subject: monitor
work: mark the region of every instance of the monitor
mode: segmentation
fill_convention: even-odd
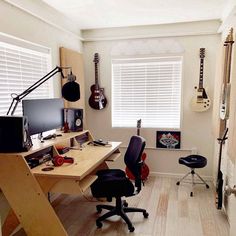
[[[31,135],[45,132],[54,129],[61,128],[63,125],[63,113],[64,103],[62,98],[54,98],[50,99],[32,99],[22,100],[23,111],[23,115],[28,117],[28,121],[29,127],[28,125],[29,134]]]

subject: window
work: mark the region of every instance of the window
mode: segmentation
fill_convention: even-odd
[[[19,94],[37,81],[50,71],[51,67],[51,56],[49,48],[46,51],[44,47],[40,48],[40,46],[28,43],[22,40],[23,47],[18,45],[20,40],[10,38],[9,41],[13,41],[17,44],[10,44],[5,42],[1,39],[7,39],[0,34],[0,115],[6,115],[12,99],[11,95],[15,94]],[[34,91],[25,98],[50,98],[52,90],[48,81],[39,87]],[[22,115],[22,109],[21,104],[20,102],[15,112],[15,115]]]
[[[171,128],[180,129],[181,97],[182,56],[172,56],[174,57],[142,58],[118,59],[112,59],[112,127],[135,127],[137,119],[142,119],[142,127],[153,128]]]

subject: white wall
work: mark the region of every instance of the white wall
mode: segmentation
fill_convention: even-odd
[[[183,82],[182,125],[181,129],[182,135],[182,150],[165,150],[155,149],[156,129],[141,129],[141,135],[145,137],[147,141],[147,150],[148,158],[147,162],[152,172],[163,173],[174,175],[185,173],[188,170],[178,164],[178,157],[191,154],[191,149],[197,149],[198,153],[208,158],[208,163],[207,167],[198,171],[205,176],[212,176],[213,150],[214,143],[211,132],[211,123],[212,109],[206,112],[200,113],[196,113],[191,111],[189,104],[194,91],[194,86],[198,85],[199,75],[199,47],[205,47],[206,51],[204,77],[204,85],[209,89],[208,91],[211,99],[213,99],[214,79],[215,72],[216,52],[220,42],[220,35],[216,33],[215,29],[219,26],[219,22],[199,22],[199,24],[193,23],[173,25],[151,26],[144,30],[144,27],[118,28],[114,29],[90,30],[82,32],[85,39],[84,46],[85,71],[86,83],[86,101],[91,94],[89,88],[94,82],[94,65],[93,61],[94,53],[99,53],[100,57],[100,86],[105,88],[105,94],[108,100],[108,104],[106,108],[100,111],[91,109],[88,104],[86,108],[89,128],[96,138],[102,138],[108,140],[118,140],[123,142],[123,146],[126,146],[131,135],[136,134],[136,128],[111,128],[111,59],[113,51],[122,44],[130,44],[130,48],[136,41],[140,46],[140,40],[148,44],[159,44],[159,50],[154,49],[152,53],[175,53],[179,50],[184,55],[183,76]],[[136,53],[144,53],[139,47]],[[168,34],[168,38],[163,35]],[[140,39],[135,39],[138,35]],[[177,32],[175,27],[179,28]],[[154,37],[160,35],[162,37]]]

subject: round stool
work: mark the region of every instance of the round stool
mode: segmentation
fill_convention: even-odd
[[[202,168],[206,166],[207,164],[207,159],[204,157],[200,155],[190,155],[186,157],[183,157],[179,158],[179,164],[185,165],[191,169],[191,171],[186,174],[183,178],[176,183],[178,185],[180,185],[180,182],[184,180],[187,176],[191,174],[192,176],[192,190],[190,194],[191,198],[193,195],[193,188],[195,184],[205,184],[207,189],[209,186],[198,173],[195,172],[195,168]],[[195,182],[194,179],[194,175],[195,175],[202,181],[200,182]]]

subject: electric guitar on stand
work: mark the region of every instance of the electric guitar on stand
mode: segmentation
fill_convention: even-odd
[[[100,88],[98,81],[98,72],[99,54],[97,53],[95,53],[93,62],[95,63],[95,84],[90,87],[92,93],[89,99],[89,104],[91,108],[98,110],[104,109],[106,107],[107,101],[107,100],[104,94],[104,88]]]
[[[149,174],[149,168],[145,162],[145,161],[147,157],[146,153],[144,151],[142,154],[141,161],[142,159],[141,174],[141,179],[143,182],[143,184],[145,180],[146,181]],[[135,180],[135,178],[128,168],[126,166],[126,170],[125,168],[126,173],[129,178],[129,179],[134,180]],[[140,136],[141,123],[141,119],[140,118],[137,122],[137,135]]]
[[[216,186],[216,205],[217,209],[221,209],[222,208],[223,196],[223,174],[221,170],[221,161],[222,151],[223,145],[228,138],[226,137],[228,130],[228,128],[227,127],[224,133],[222,138],[218,138],[218,140],[220,144],[219,154],[218,167],[217,181]]]
[[[203,76],[204,64],[205,52],[205,48],[200,48],[200,71],[199,82],[199,86],[197,87],[196,85],[195,90],[196,88],[195,96],[192,98],[191,105],[192,110],[196,112],[203,112],[209,109],[211,104],[211,102],[208,96],[204,87],[203,86]]]

